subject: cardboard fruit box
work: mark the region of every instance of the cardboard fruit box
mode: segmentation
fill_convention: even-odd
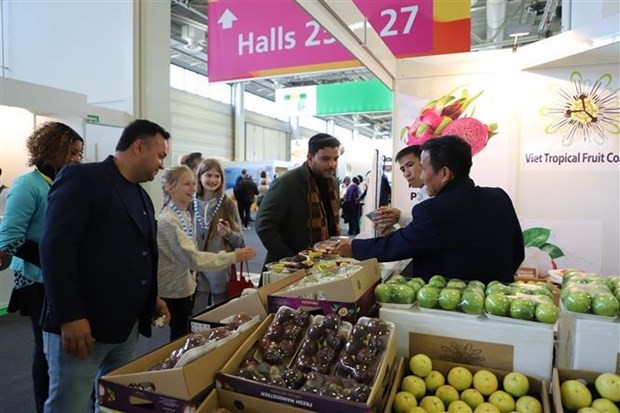
[[[98,394],[101,405],[113,409],[122,411],[126,413],[152,411],[171,413],[185,413],[189,409],[196,408],[213,387],[215,374],[233,354],[236,350],[254,331],[256,326],[229,338],[225,344],[215,348],[206,354],[182,367],[155,371],[148,371],[152,366],[164,360],[174,350],[182,346],[186,340],[186,336],[142,356],[120,368],[111,372],[100,378],[98,385]],[[138,383],[142,384],[142,389],[132,386]]]
[[[393,323],[396,328],[397,356],[409,356],[422,352],[433,359],[449,361],[509,371],[519,371],[526,375],[547,381],[551,381],[554,341],[554,333],[551,325],[533,322],[524,322],[518,323],[465,315],[439,311],[427,312],[414,308],[406,310],[381,307],[380,318]]]
[[[268,298],[268,311],[274,314],[280,306],[287,306],[291,308],[303,308],[312,312],[317,311],[324,315],[336,312],[344,321],[348,321],[354,324],[361,316],[376,316],[377,306],[374,294],[374,288],[381,280],[381,275],[376,258],[359,263],[362,267],[359,271],[344,279],[289,291],[270,294]],[[302,297],[319,294],[324,298],[318,299],[310,299]]]
[[[567,312],[561,305],[560,310],[560,318],[558,324],[558,336],[556,360],[556,366],[568,369],[578,369],[592,371],[614,371],[620,374],[620,321],[589,314],[574,314]]]
[[[289,406],[274,402],[254,398],[250,396],[221,389],[214,389],[207,397],[194,413],[215,413],[220,408],[224,408],[233,413],[306,413],[306,410]]]
[[[262,321],[267,315],[267,297],[287,286],[302,279],[306,274],[305,270],[299,270],[275,282],[266,285],[258,289],[253,293],[235,298],[208,309],[191,317],[189,321],[190,325],[191,331],[195,332],[220,326],[223,324],[220,321],[226,318],[239,313],[244,312],[251,316],[259,316]]]
[[[553,373],[553,377],[551,387],[551,391],[555,413],[565,413],[565,411],[562,404],[560,388],[562,382],[573,379],[583,380],[588,387],[593,387],[594,382],[598,376],[604,372],[611,372],[611,369],[603,370],[599,372],[584,370],[578,370],[559,368],[554,368]],[[593,391],[592,397],[593,401],[597,396]]]
[[[358,413],[376,411],[386,400],[390,383],[390,373],[395,365],[395,334],[391,335],[378,369],[368,400],[366,404],[326,397],[309,392],[285,388],[257,382],[235,376],[244,357],[265,333],[274,316],[270,315],[252,334],[243,344],[235,354],[216,376],[216,386],[220,399],[227,407],[231,405],[238,406],[242,404],[250,407],[246,411],[269,412],[311,411],[326,412],[346,411],[348,413]],[[274,411],[274,403],[278,405]]]
[[[501,384],[503,379],[510,371],[489,368],[459,363],[448,362],[440,360],[432,359],[433,369],[438,371],[446,377],[453,367],[461,366],[465,367],[473,374],[481,369],[485,369],[494,373],[498,379],[501,388]],[[406,376],[412,374],[409,368],[409,357],[399,357],[395,376],[391,386],[388,400],[384,412],[387,413],[392,413],[392,409],[395,396],[399,389],[402,379]],[[535,397],[541,402],[543,409],[543,413],[551,413],[551,407],[549,397],[549,382],[528,376],[527,375],[530,385],[530,390],[528,394]]]

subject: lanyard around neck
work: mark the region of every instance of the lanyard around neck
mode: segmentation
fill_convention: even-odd
[[[49,177],[43,173],[37,168],[35,166],[35,170],[50,186],[53,184],[53,180]]]
[[[185,234],[186,234],[190,237],[193,237],[193,224],[191,219],[191,215],[187,209],[184,215],[175,204],[171,201],[167,204],[171,210],[175,212],[181,223],[182,228]],[[187,225],[185,219],[186,215],[189,219],[189,225]]]

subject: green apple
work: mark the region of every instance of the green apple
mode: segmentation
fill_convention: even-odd
[[[512,289],[510,287],[500,283],[489,283],[489,284],[486,289],[486,294],[489,295],[496,294],[500,294],[507,295],[512,293]]]
[[[419,377],[424,378],[430,374],[433,369],[431,358],[424,354],[420,353],[411,357],[409,364],[410,369],[413,373],[415,375]]]
[[[449,372],[447,378],[448,383],[452,386],[458,391],[462,391],[471,387],[473,379],[473,377],[470,371],[464,367],[460,366],[452,368]]]
[[[418,284],[420,289],[422,287],[427,283],[420,277],[415,277],[408,281],[410,282],[414,282]]]
[[[420,401],[419,406],[421,407],[430,413],[440,413],[446,411],[443,402],[438,397],[434,396],[426,396]]]
[[[405,285],[409,286],[416,294],[417,296],[417,291],[422,287],[418,282],[411,280],[409,280]]]
[[[456,310],[460,301],[461,295],[461,291],[457,289],[449,288],[446,287],[440,291],[438,299],[438,303],[440,307],[444,310],[450,310],[448,311]]]
[[[509,413],[515,410],[515,402],[513,398],[510,394],[505,391],[497,390],[490,395],[488,399],[489,402],[494,405],[499,409],[501,413]]]
[[[583,407],[576,412],[579,413],[600,413],[602,412],[598,412],[600,411],[596,409],[591,407]]]
[[[423,379],[419,377],[412,375],[408,375],[403,378],[401,382],[400,390],[407,392],[415,396],[418,401],[426,394],[426,387]]]
[[[430,285],[426,285],[419,290],[417,294],[417,299],[419,307],[428,308],[434,308],[437,306],[437,302],[439,297],[439,289],[434,287]]]
[[[385,303],[389,303],[392,301],[393,293],[393,284],[378,284],[375,288],[375,297],[378,302]]]
[[[450,288],[458,289],[462,290],[466,288],[467,286],[466,282],[462,280],[458,279],[450,279],[445,287]]]
[[[484,283],[478,280],[472,280],[468,282],[468,287],[474,287],[483,289],[483,292],[486,287]]]
[[[544,323],[551,324],[555,324],[555,323],[559,317],[559,308],[555,304],[551,303],[539,303],[536,307],[535,313],[535,317],[537,321]]]
[[[567,310],[570,311],[580,313],[589,313],[591,308],[591,300],[588,294],[584,292],[580,291],[572,290],[563,297],[563,302]]]
[[[461,394],[460,399],[469,405],[473,410],[479,405],[484,402],[484,398],[482,394],[477,390],[473,388],[469,388],[464,390]]]
[[[448,407],[448,413],[472,413],[473,411],[471,407],[468,404],[461,400],[457,400],[450,403]]]
[[[592,300],[592,312],[597,315],[605,316],[609,316],[611,317],[615,316],[620,308],[620,304],[613,294],[609,293],[610,294],[602,294],[595,296]]]
[[[515,406],[515,410],[520,413],[542,413],[543,411],[541,402],[537,399],[528,395],[526,395],[521,397],[516,401]]]
[[[497,378],[493,372],[483,369],[476,372],[473,377],[473,387],[480,392],[483,396],[488,396],[494,392],[498,389],[498,382]]]
[[[405,391],[401,391],[396,394],[394,399],[393,408],[394,412],[399,413],[407,413],[413,408],[417,406],[417,401],[415,397],[411,394]]]
[[[439,288],[443,288],[446,286],[447,282],[445,277],[441,275],[433,275],[429,280],[428,284],[438,286]]]
[[[494,405],[490,403],[484,402],[483,402],[474,409],[474,413],[500,413],[500,411],[497,406]]]
[[[620,413],[620,409],[611,400],[603,398],[598,398],[592,402],[591,407],[601,412],[608,413]]]
[[[454,401],[459,400],[459,393],[453,386],[449,385],[442,385],[436,390],[435,395],[437,397],[443,402],[444,406],[448,406]]]
[[[617,403],[620,402],[620,375],[611,373],[603,373],[596,378],[595,383],[595,387],[601,397],[605,398]]]
[[[386,283],[393,284],[405,284],[407,281],[406,277],[405,277],[401,275],[393,275],[393,276],[389,278],[386,282]]]
[[[511,302],[510,309],[510,316],[515,319],[528,320],[534,320],[536,304],[532,301],[526,298],[516,298]]]
[[[519,372],[510,372],[504,377],[503,382],[503,386],[504,390],[514,397],[520,397],[526,395],[529,391],[529,381],[527,377],[523,374]]]
[[[486,296],[485,301],[485,308],[488,313],[492,315],[499,316],[509,316],[511,302],[507,296],[500,294],[492,294]]]
[[[397,284],[393,286],[392,302],[400,304],[411,304],[415,301],[416,295],[415,291],[405,284]]]
[[[464,313],[469,314],[481,314],[484,310],[484,294],[473,290],[466,290],[461,294],[461,299],[459,303],[459,307]]]
[[[416,407],[414,407],[407,411],[407,413],[427,413],[426,410],[418,406]]]
[[[578,410],[583,407],[589,407],[592,402],[592,396],[590,390],[581,382],[577,380],[566,380],[560,385],[562,403],[565,408],[571,410]]]
[[[441,372],[434,370],[433,369],[424,379],[427,391],[428,392],[434,394],[439,387],[445,384],[445,378]]]

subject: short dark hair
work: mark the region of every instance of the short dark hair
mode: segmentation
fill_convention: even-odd
[[[308,151],[311,155],[315,155],[320,149],[327,147],[340,147],[340,141],[336,138],[326,133],[318,133],[313,136],[309,139],[308,146]]]
[[[170,134],[161,126],[153,122],[143,119],[139,119],[130,123],[124,130],[117,144],[116,149],[119,152],[127,150],[136,140],[149,138],[154,136],[159,133],[167,140],[170,138]]]
[[[421,157],[421,147],[418,145],[410,145],[412,146],[407,146],[399,151],[396,155],[394,159],[397,162],[404,157],[411,154],[415,156],[416,158],[420,159]]]
[[[432,139],[428,141],[421,146],[421,150],[429,153],[430,163],[434,170],[437,171],[443,167],[448,167],[456,177],[468,176],[472,165],[472,159],[471,146],[464,140],[458,136],[449,135]]]
[[[201,162],[202,158],[202,153],[198,152],[192,152],[184,157],[182,164],[186,165],[187,166],[191,169],[192,169],[194,165],[192,164]]]

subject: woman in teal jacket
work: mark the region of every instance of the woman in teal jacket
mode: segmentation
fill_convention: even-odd
[[[27,147],[29,155],[28,164],[35,169],[16,178],[9,190],[6,205],[0,226],[0,250],[12,255],[11,269],[14,273],[14,285],[8,308],[9,312],[20,312],[21,316],[30,316],[34,335],[34,344],[32,374],[34,387],[35,403],[38,412],[42,412],[48,392],[48,370],[43,348],[41,329],[39,321],[44,295],[43,279],[40,267],[38,246],[47,206],[47,195],[57,172],[68,163],[78,163],[82,160],[83,140],[75,131],[65,124],[57,122],[48,122],[37,128],[27,140]]]

